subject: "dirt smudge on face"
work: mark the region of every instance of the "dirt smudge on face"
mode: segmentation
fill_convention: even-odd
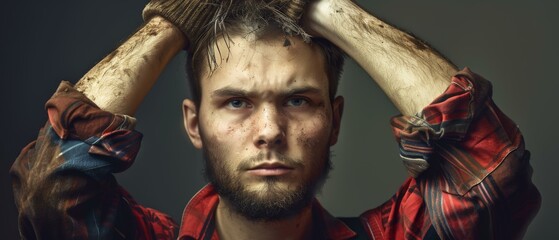
[[[283,47],[287,47],[291,46],[291,41],[287,38],[285,38],[283,45]]]

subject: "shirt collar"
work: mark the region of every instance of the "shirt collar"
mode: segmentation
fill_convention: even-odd
[[[219,197],[212,184],[208,184],[193,196],[185,208],[179,233],[179,240],[188,239],[217,239],[217,235],[215,232],[214,213],[219,201]],[[318,220],[320,225],[325,231],[326,239],[349,239],[357,235],[347,225],[340,220],[334,217],[320,205],[317,199],[313,199],[313,218]]]

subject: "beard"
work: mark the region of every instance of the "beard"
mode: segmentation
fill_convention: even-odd
[[[312,168],[310,176],[305,176],[295,187],[284,189],[278,186],[278,182],[281,181],[281,177],[273,176],[269,176],[263,177],[264,187],[256,191],[252,191],[247,189],[248,188],[235,173],[239,173],[242,169],[251,164],[264,160],[264,154],[259,154],[254,157],[246,159],[240,164],[238,168],[233,168],[227,165],[227,151],[217,146],[213,145],[203,137],[204,145],[203,151],[205,163],[205,169],[204,174],[207,179],[214,187],[221,198],[226,201],[233,209],[237,213],[252,221],[275,221],[289,218],[295,216],[311,203],[317,193],[323,185],[332,167],[329,146],[325,146],[323,152],[319,154],[321,159],[312,162],[308,165],[304,165],[301,160],[295,160],[280,154],[276,154],[278,160],[289,165],[304,168]]]

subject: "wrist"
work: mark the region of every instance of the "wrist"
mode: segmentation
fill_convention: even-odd
[[[142,15],[146,22],[156,16],[160,16],[170,22],[180,30],[184,34],[186,42],[186,47],[198,44],[196,43],[207,31],[207,23],[212,19],[222,6],[219,0],[151,0],[144,9]]]
[[[325,38],[340,48],[352,57],[352,51],[360,51],[352,47],[352,45],[363,40],[363,33],[367,32],[367,39],[378,38],[380,32],[384,31],[384,23],[377,18],[368,13],[351,0],[321,0],[310,3],[309,8],[305,20],[310,33],[317,37]]]
[[[146,34],[159,38],[159,41],[163,42],[164,46],[168,47],[171,51],[169,52],[177,52],[187,47],[188,41],[186,37],[178,27],[171,22],[164,18],[160,16],[154,16],[147,22],[143,32]]]
[[[314,37],[321,37],[325,38],[328,34],[327,35],[328,26],[331,26],[330,17],[330,12],[333,6],[331,1],[325,0],[319,1],[312,1],[308,3],[304,14],[302,18],[302,24],[305,30]]]

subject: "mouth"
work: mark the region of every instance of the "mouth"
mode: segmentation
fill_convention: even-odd
[[[266,162],[258,165],[254,167],[248,169],[247,172],[252,175],[259,176],[278,176],[285,175],[291,173],[294,169],[294,168],[278,162]]]

